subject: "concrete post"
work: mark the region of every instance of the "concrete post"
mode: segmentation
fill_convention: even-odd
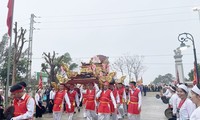
[[[184,73],[182,61],[182,56],[184,55],[181,54],[181,50],[177,49],[175,51],[174,49],[175,56],[174,54],[175,64],[175,68],[176,78],[179,78],[179,82],[181,83],[185,83]]]

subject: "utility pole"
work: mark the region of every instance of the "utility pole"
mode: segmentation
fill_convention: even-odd
[[[30,83],[31,78],[31,74],[32,60],[32,47],[33,37],[33,33],[34,27],[33,26],[35,22],[34,19],[36,16],[33,14],[31,14],[30,23],[29,37],[28,50],[28,57],[27,62],[28,60],[27,65],[27,71],[26,75],[27,81],[29,81]]]

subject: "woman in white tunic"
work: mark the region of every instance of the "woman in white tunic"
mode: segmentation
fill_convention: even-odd
[[[194,104],[196,104],[197,108],[195,109],[190,117],[190,120],[200,120],[200,84],[199,84],[197,85],[196,85],[192,88],[191,93],[191,99]]]
[[[179,98],[176,92],[176,87],[174,86],[170,86],[170,89],[169,89],[172,95],[170,99],[169,100],[169,104],[171,109],[172,107],[173,118],[168,119],[171,120],[176,120],[177,107],[177,103]]]
[[[184,84],[182,84],[178,86],[177,93],[180,99],[179,101],[178,99],[178,103],[177,106],[178,104],[177,111],[177,120],[189,120],[190,117],[192,113],[195,109],[196,107],[194,103],[188,98],[188,91],[189,93],[187,86]]]

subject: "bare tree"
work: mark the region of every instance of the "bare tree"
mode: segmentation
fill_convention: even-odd
[[[121,57],[117,59],[112,65],[113,69],[119,72],[121,72],[122,75],[124,75],[124,67],[125,69],[124,62],[125,64],[123,57],[122,59]]]
[[[129,56],[125,55],[127,56],[123,56],[119,58],[114,62],[113,67],[116,71],[118,71],[122,73],[122,75],[127,74],[129,79],[129,81],[133,79],[133,77],[134,75],[134,79],[137,81],[139,77],[145,70],[145,68],[142,63],[143,63],[143,58],[145,57],[137,55],[133,56]]]
[[[24,34],[25,36],[26,30],[27,29],[23,29],[21,26],[21,29],[18,30],[17,26],[17,22],[15,22],[14,35],[15,35],[14,38],[14,45],[13,60],[13,70],[12,81],[12,85],[15,84],[16,78],[16,71],[17,65],[19,61],[20,57],[21,56],[24,44],[26,42],[25,39]]]
[[[143,63],[143,60],[144,58],[145,57],[136,55],[134,56],[127,57],[128,60],[126,61],[128,61],[130,65],[129,72],[127,73],[132,74],[133,74],[135,78],[135,79],[137,82],[139,77],[145,70],[145,68],[142,63]]]

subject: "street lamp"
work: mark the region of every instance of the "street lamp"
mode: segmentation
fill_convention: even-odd
[[[193,36],[189,33],[181,33],[180,35],[179,33],[178,40],[181,42],[180,47],[181,48],[182,48],[186,46],[184,42],[188,42],[188,40],[192,41],[193,45],[194,60],[194,65],[195,63],[196,70],[197,84],[199,84],[199,78],[198,69],[197,60],[196,51],[195,44]]]

